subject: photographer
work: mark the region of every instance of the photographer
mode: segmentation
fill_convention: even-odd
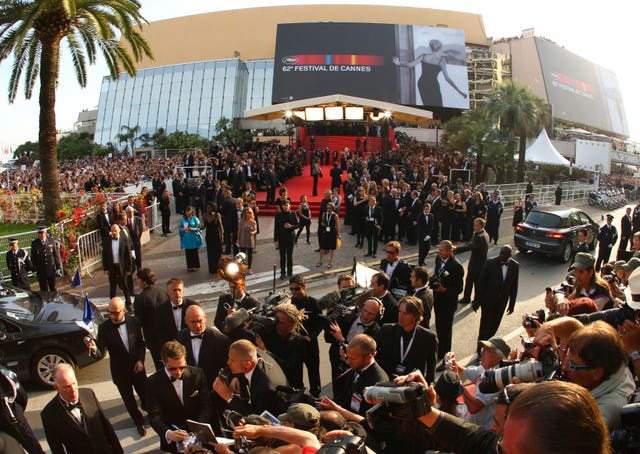
[[[398,301],[394,295],[389,291],[391,282],[389,276],[384,272],[378,272],[372,276],[370,285],[372,290],[372,295],[381,301],[384,307],[384,313],[381,314],[380,319],[380,324],[391,323],[397,322],[398,310]]]
[[[304,312],[291,303],[282,303],[274,307],[273,314],[278,320],[274,327],[269,327],[260,334],[256,335],[256,345],[269,354],[276,360],[284,372],[291,386],[297,389],[303,389],[303,365],[307,350],[307,342],[300,333],[303,321],[307,318]]]
[[[360,308],[355,319],[351,313],[341,316],[331,321],[325,330],[325,341],[330,343],[329,353],[329,357],[332,369],[332,383],[335,396],[335,378],[345,371],[348,368],[344,360],[346,353],[344,349],[349,342],[358,334],[366,334],[374,338],[380,330],[380,326],[377,321],[384,309],[382,302],[376,298],[367,298]]]
[[[249,311],[253,309],[256,310],[261,307],[261,303],[247,294],[246,291],[246,284],[244,280],[237,281],[229,281],[229,292],[222,294],[219,298],[214,321],[214,326],[224,333],[224,322],[227,316],[231,314],[241,307]]]
[[[555,295],[558,304],[564,300],[570,300],[581,297],[586,296],[594,300],[599,310],[609,309],[614,307],[614,301],[610,291],[609,286],[596,272],[595,265],[595,258],[591,255],[587,253],[577,253],[572,267],[575,271],[575,282],[573,292],[564,298],[560,293]]]
[[[460,454],[481,454],[488,453],[521,454],[562,453],[601,454],[610,452],[608,434],[605,424],[594,400],[585,389],[574,384],[556,381],[551,381],[533,385],[521,392],[515,401],[510,404],[503,434],[501,436],[433,408],[418,419],[434,439],[447,450]],[[427,383],[418,371],[395,380],[396,384],[401,385],[414,381],[421,383],[426,387]]]
[[[353,276],[349,274],[343,274],[339,276],[337,283],[338,289],[330,292],[326,294],[318,300],[319,308],[322,310],[326,310],[331,311],[335,304],[341,301],[341,290],[346,289],[356,284],[355,280]]]
[[[486,341],[480,341],[481,347],[480,365],[463,367],[458,364],[455,359],[455,354],[451,353],[445,356],[445,362],[448,358],[451,364],[445,366],[446,369],[456,372],[461,379],[465,379],[475,383],[483,379],[486,371],[490,369],[494,369],[498,367],[502,361],[508,358],[511,350],[507,343],[501,338],[495,337]],[[482,393],[477,385],[472,393],[464,386],[463,399],[469,410],[470,414],[468,420],[486,429],[491,428],[493,421],[495,410],[495,399],[498,393]]]

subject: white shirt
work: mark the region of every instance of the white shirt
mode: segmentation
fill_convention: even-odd
[[[399,259],[392,263],[388,263],[385,271],[388,276],[392,276],[392,275],[400,261]]]
[[[191,343],[194,360],[196,365],[198,364],[199,359],[199,355],[202,344],[203,339],[191,337]],[[190,332],[190,336],[194,336],[194,334]]]
[[[503,283],[506,279],[507,272],[508,270],[508,266],[506,264],[502,264],[501,269],[502,271]]]
[[[183,380],[181,379],[177,379],[171,382],[171,383],[181,403],[184,404],[183,399]],[[171,381],[172,377],[168,370],[167,370],[165,366],[165,372]]]
[[[119,264],[119,238],[112,238],[111,245],[113,261],[114,264]]]
[[[81,408],[74,408],[70,410],[69,410],[72,415],[77,421],[77,422],[81,423],[82,419],[82,413],[80,409]],[[60,396],[60,398],[67,407],[70,404],[78,405],[79,401],[77,401],[73,403],[68,402]]]
[[[174,307],[182,304],[182,300],[177,305],[172,302],[171,301],[173,314],[174,322],[178,331],[182,330],[181,329],[182,323],[182,308],[176,309]]]
[[[358,315],[358,316],[352,324],[346,337],[345,338],[346,342],[349,343],[352,338],[359,334],[363,334],[367,327],[362,325],[361,315]]]
[[[128,333],[124,319],[123,319],[121,324],[118,327],[118,332],[125,347],[125,349],[126,349],[128,353],[130,348],[129,344]]]

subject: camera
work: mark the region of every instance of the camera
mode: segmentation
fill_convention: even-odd
[[[232,374],[230,368],[227,366],[223,366],[225,367],[220,368],[218,372],[218,376],[217,377],[222,381],[223,381],[228,387],[230,382],[231,376]]]
[[[637,388],[631,395],[628,400],[628,404],[622,407],[621,414],[621,429],[613,430],[610,434],[611,445],[615,453],[636,453],[640,452],[640,393]]]
[[[499,368],[486,371],[484,380],[478,384],[479,390],[483,393],[494,393],[499,391],[512,382],[514,377],[518,377],[521,382],[534,382],[550,380],[560,373],[561,369],[561,365],[557,355],[550,345],[540,351],[538,361],[533,359],[525,360]]]
[[[544,323],[546,319],[546,313],[544,309],[542,309],[535,311],[535,315],[531,314],[526,314],[524,317],[524,328],[536,328],[537,326],[536,322],[540,324]]]
[[[403,386],[398,386],[391,382],[389,383],[380,383],[366,389],[364,397],[369,402],[375,401],[380,402],[366,412],[366,417],[368,425],[372,429],[388,423],[391,419],[402,422],[409,421],[414,421],[423,416],[431,411],[429,397],[424,387],[418,383],[409,383]]]
[[[358,308],[354,305],[349,306],[342,303],[338,301],[326,315],[320,315],[320,317],[324,323],[324,327],[327,328],[331,322],[343,319],[344,318],[354,318],[358,312]]]
[[[436,290],[441,284],[441,280],[437,277],[434,276],[430,281],[429,284],[429,288],[432,290]]]
[[[233,429],[239,425],[243,419],[243,415],[233,410],[225,409],[222,414],[223,420],[225,424],[228,428]]]
[[[364,440],[356,436],[341,436],[332,439],[324,444],[317,452],[319,454],[354,454],[367,453],[367,449]]]

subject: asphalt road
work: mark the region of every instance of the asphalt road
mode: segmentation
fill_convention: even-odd
[[[201,252],[202,271],[195,273],[187,273],[184,255],[179,249],[179,241],[175,233],[166,238],[152,234],[152,241],[143,248],[143,264],[155,270],[160,286],[171,276],[180,276],[185,282],[185,295],[200,301],[212,322],[218,297],[227,286],[225,281],[210,278],[206,270],[206,254]],[[513,258],[520,263],[520,274],[518,300],[514,314],[504,317],[498,333],[513,347],[520,346],[521,316],[543,307],[544,288],[556,285],[564,279],[567,265],[540,255],[520,254],[516,252]],[[159,439],[150,427],[144,439],[139,436],[121,401],[117,390],[111,381],[107,359],[76,372],[80,386],[94,388],[127,453],[159,452]],[[314,250],[317,246],[317,237],[312,232],[311,245],[305,244],[303,236],[294,251],[295,273],[304,273],[308,281],[308,293],[312,295],[323,294],[335,288],[338,275],[351,269],[354,256],[360,262],[365,262],[365,250],[353,248],[356,238],[347,234],[348,226],[343,231],[343,248],[336,252],[333,269],[322,268],[315,267],[318,255]],[[254,257],[253,274],[247,278],[248,291],[260,299],[266,296],[273,286],[273,267],[279,260],[270,238],[273,222],[273,218],[261,218],[258,252]],[[453,349],[458,357],[470,361],[475,350],[480,316],[468,305],[459,307],[455,317],[453,336]],[[25,386],[30,393],[27,416],[42,444],[47,447],[39,415],[40,410],[55,396],[54,392],[36,388],[28,382]],[[84,288],[97,304],[102,305],[108,301],[108,281],[101,271],[95,271],[92,277],[84,277]],[[326,346],[321,346],[321,374],[325,392],[330,395],[330,368]],[[501,243],[512,244],[511,212],[507,209],[501,223]],[[404,248],[400,256],[414,264],[417,259],[417,246]],[[601,223],[602,210],[584,205],[584,210]],[[377,266],[384,250],[380,242],[378,258],[367,262],[370,266]],[[619,228],[619,218],[625,212],[623,207],[612,213],[616,218],[613,223]],[[275,285],[277,290],[284,291],[288,283],[277,279]],[[470,253],[463,253],[457,257],[465,267]],[[426,263],[432,268],[434,263],[434,247]],[[490,246],[489,257],[497,255],[499,246]],[[147,354],[147,372],[152,374],[154,367]]]

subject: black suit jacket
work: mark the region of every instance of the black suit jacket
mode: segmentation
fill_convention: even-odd
[[[198,362],[196,363],[193,352],[191,336],[191,332],[188,328],[183,330],[178,333],[176,340],[185,346],[187,353],[187,364],[193,366],[201,368],[205,374],[209,388],[211,388],[213,383],[220,369],[226,365],[229,347],[230,343],[228,337],[219,331],[218,329],[207,327],[204,332],[199,354]]]
[[[375,227],[379,229],[382,225],[384,220],[383,213],[382,209],[377,205],[374,207],[372,212],[374,221],[372,222],[368,221],[369,215],[369,206],[367,203],[363,203],[361,210],[362,215],[365,220],[365,226],[370,227]]]
[[[84,427],[77,423],[75,419],[66,409],[58,393],[45,407],[41,413],[41,417],[47,441],[53,454],[77,453],[100,454],[118,454],[124,452],[113,428],[104,413],[92,389],[82,388],[78,390]]]
[[[420,299],[422,301],[424,310],[424,318],[420,325],[428,329],[430,324],[431,313],[433,308],[434,300],[433,295],[433,291],[427,287],[421,288],[418,292],[413,295]]]
[[[237,214],[236,207],[236,201],[232,196],[223,200],[220,210],[223,220],[223,224],[225,231],[236,231],[238,226]]]
[[[211,408],[210,389],[203,371],[198,367],[187,366],[182,376],[183,386],[183,402],[181,402],[164,368],[158,371],[149,377],[147,385],[147,408],[150,424],[159,436],[161,449],[168,452],[177,452],[175,443],[167,444],[164,434],[169,430],[173,430],[172,425],[188,431],[187,419],[203,422],[209,422]]]
[[[214,320],[214,326],[224,333],[224,321],[228,314],[225,304],[233,307],[235,302],[232,294],[225,293],[220,296],[218,303]],[[243,308],[247,310],[258,309],[261,307],[261,303],[246,293],[245,296],[238,303],[238,308]]]
[[[434,224],[434,216],[430,213],[425,216],[423,212],[417,216],[418,240],[419,241],[424,243],[424,239],[428,234],[431,238]]]
[[[173,315],[173,306],[170,300],[159,305],[156,312],[157,316],[157,321],[156,325],[158,330],[160,345],[161,347],[166,341],[175,340],[179,331],[183,330],[187,327],[184,321],[184,316],[189,305],[197,304],[196,302],[187,298],[183,298],[181,310],[181,324],[180,329],[177,330]]]
[[[330,344],[329,353],[329,357],[332,364],[338,364],[340,360],[340,355],[339,350],[341,345],[330,332],[327,328],[325,330],[324,338],[326,342]],[[339,317],[337,321],[343,336],[346,339],[351,327],[358,317]],[[366,327],[363,333],[375,338],[380,330],[381,328],[378,322],[374,321],[373,323]],[[329,309],[329,314],[333,309]]]
[[[408,263],[402,260],[400,261],[393,271],[393,273],[389,276],[390,280],[390,285],[389,290],[396,289],[400,289],[404,290],[408,293],[412,292],[411,281],[411,268]],[[379,267],[380,270],[386,273],[386,268],[389,263],[386,258],[381,260]]]
[[[40,277],[44,276],[51,277],[55,276],[56,270],[63,268],[60,261],[59,251],[57,246],[51,237],[47,236],[44,243],[38,238],[34,239],[31,244],[31,255],[34,268]]]
[[[633,233],[632,222],[630,218],[632,216],[623,215],[621,222],[621,234],[622,238],[624,238],[629,239]]]
[[[367,410],[374,406],[366,402],[363,396],[365,388],[374,385],[379,382],[388,382],[389,378],[386,372],[382,369],[378,363],[374,361],[367,369],[359,373],[359,377],[354,381],[356,372],[352,368],[334,380],[336,393],[333,400],[339,405],[364,417]],[[354,393],[359,394],[362,398],[359,408],[351,408],[352,397]]]
[[[459,254],[467,251],[471,251],[471,254],[468,265],[468,270],[472,272],[481,270],[482,267],[487,259],[488,249],[490,240],[487,233],[484,229],[479,232],[474,232],[471,242],[456,248],[456,253]]]
[[[108,237],[110,233],[110,229],[112,224],[115,219],[110,216],[113,216],[106,213],[100,211],[97,216],[97,222],[98,228],[103,238]]]
[[[438,278],[441,282],[442,286],[446,288],[446,292],[442,293],[434,292],[434,299],[438,299],[445,298],[447,302],[457,302],[457,297],[463,290],[463,282],[464,270],[462,266],[455,256],[452,255],[447,261],[443,270],[439,272],[442,261],[439,256],[436,256],[434,278]]]
[[[145,357],[145,345],[140,323],[138,319],[131,316],[125,315],[124,320],[127,330],[129,346],[129,350],[127,351],[118,331],[118,327],[108,320],[100,324],[96,341],[97,349],[95,356],[97,358],[103,358],[105,348],[109,350],[110,364],[110,368],[113,381],[116,385],[130,383],[135,363],[140,360],[144,365]]]
[[[376,360],[385,372],[390,376],[397,373],[395,368],[401,364],[405,366],[406,374],[415,369],[420,370],[430,384],[434,381],[438,341],[435,333],[418,325],[415,332],[415,337],[411,346],[403,362],[401,361],[400,342],[403,329],[396,323],[392,324],[384,324],[381,329],[376,338],[378,349]],[[410,341],[406,341],[404,344],[405,351]]]
[[[290,245],[294,243],[295,233],[299,225],[297,215],[292,211],[287,212],[277,212],[274,223],[274,241],[277,241],[283,245]],[[286,228],[284,224],[289,222],[290,227]]]
[[[128,238],[121,234],[119,237],[119,247],[118,251],[119,263],[119,268],[123,277],[128,273],[133,273],[133,261],[131,253],[131,248],[132,246]],[[113,261],[112,238],[108,237],[103,240],[103,252],[102,256],[103,270],[108,271],[112,270]]]
[[[144,229],[144,223],[142,219],[138,216],[133,215],[132,221],[127,217],[126,221],[126,225],[129,230],[131,237],[132,242],[134,246],[140,246],[141,236]],[[132,223],[133,227],[130,227],[130,222]]]
[[[506,277],[503,281],[502,267],[501,258],[497,257],[488,260],[483,268],[477,283],[478,300],[483,309],[497,308],[503,311],[507,304],[510,310],[514,309],[517,296],[519,273],[519,263],[511,258],[507,263],[507,270]]]
[[[165,289],[152,285],[148,285],[135,297],[134,304],[134,313],[136,317],[141,323],[145,341],[150,350],[155,351],[159,351],[160,345],[160,340],[157,323],[157,313],[158,308],[161,304],[169,302],[169,297]]]
[[[249,390],[250,400],[245,399],[235,394],[228,407],[244,415],[253,414],[259,414],[266,410],[275,415],[285,410],[287,405],[281,397],[276,393],[276,389],[280,386],[288,386],[287,380],[283,371],[276,361],[269,355],[261,350],[258,350],[259,356],[258,362],[254,368],[249,385]]]

